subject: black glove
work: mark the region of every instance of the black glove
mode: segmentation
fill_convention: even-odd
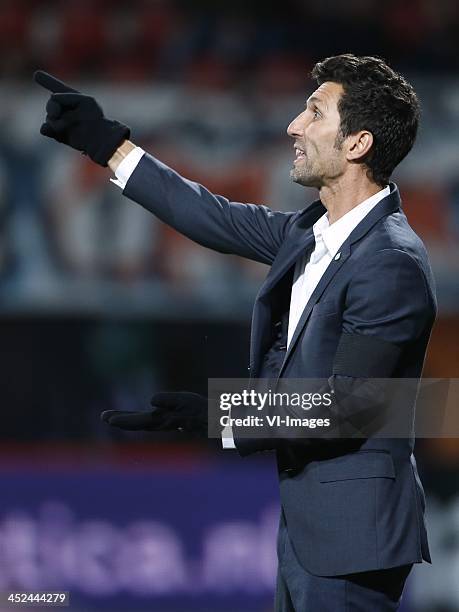
[[[93,97],[81,94],[46,72],[36,71],[33,78],[37,83],[53,93],[50,97],[46,106],[46,118],[40,129],[40,134],[54,139],[86,154],[95,162],[106,167],[110,158],[123,141],[130,137],[130,129],[119,122],[107,119],[104,115],[102,109]]]
[[[208,402],[206,397],[190,392],[162,392],[154,395],[150,402],[154,410],[140,412],[130,411],[108,410],[101,413],[101,419],[108,424],[125,430],[136,431],[142,430],[151,431],[161,431],[180,430],[207,435],[208,423]]]

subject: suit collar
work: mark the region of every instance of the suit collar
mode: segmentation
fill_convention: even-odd
[[[392,182],[389,185],[390,190],[389,194],[380,201],[363,219],[350,234],[348,240],[350,246],[359,240],[382,218],[397,211],[401,208],[401,201],[399,191],[397,185]]]
[[[388,186],[388,194],[381,198],[369,211],[348,235],[349,240],[349,244],[352,244],[364,236],[373,225],[383,217],[396,211],[401,208],[401,201],[398,186],[391,181]],[[320,217],[315,225],[324,234],[328,233],[328,229],[333,229],[340,221],[346,217],[346,215],[329,227],[328,223],[323,223]],[[326,214],[326,209],[319,199],[312,204],[309,210],[316,205],[318,210],[320,205]],[[351,214],[358,209],[360,205],[365,205],[373,198],[379,195],[380,192],[367,200],[350,211]],[[332,239],[331,243],[327,244],[328,240],[325,236],[325,240],[327,248],[335,246],[336,240]]]
[[[314,245],[313,225],[327,212],[325,207],[320,200],[316,200],[308,207],[301,212],[290,233],[279,251],[276,264],[273,265],[260,290],[257,298],[261,298],[269,292],[294,264],[301,254]],[[339,249],[341,254],[348,253],[351,245],[365,235],[379,219],[399,209],[401,205],[398,187],[393,183],[389,183],[390,193],[375,206],[354,229]]]
[[[381,200],[390,194],[390,188],[388,184],[387,186],[365,200],[350,210],[336,221],[330,225],[328,219],[328,213],[323,216],[314,224],[313,228],[316,244],[322,240],[331,257],[335,256],[341,246],[351,233],[357,226]]]

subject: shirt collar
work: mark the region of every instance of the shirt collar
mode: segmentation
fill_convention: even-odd
[[[335,255],[341,246],[355,228],[364,218],[379,202],[390,194],[390,185],[387,186],[365,200],[353,208],[334,223],[330,225],[327,212],[313,225],[313,229],[316,245],[322,240],[332,258]]]

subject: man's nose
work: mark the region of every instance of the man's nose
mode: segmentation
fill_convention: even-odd
[[[294,119],[292,121],[289,125],[287,129],[287,133],[290,137],[295,138],[302,135],[303,129],[304,128],[302,118],[303,114],[302,113],[299,115]]]

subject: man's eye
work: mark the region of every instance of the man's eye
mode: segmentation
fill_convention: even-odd
[[[319,111],[316,109],[314,109],[313,112],[314,119],[316,119],[320,117],[321,116]]]

